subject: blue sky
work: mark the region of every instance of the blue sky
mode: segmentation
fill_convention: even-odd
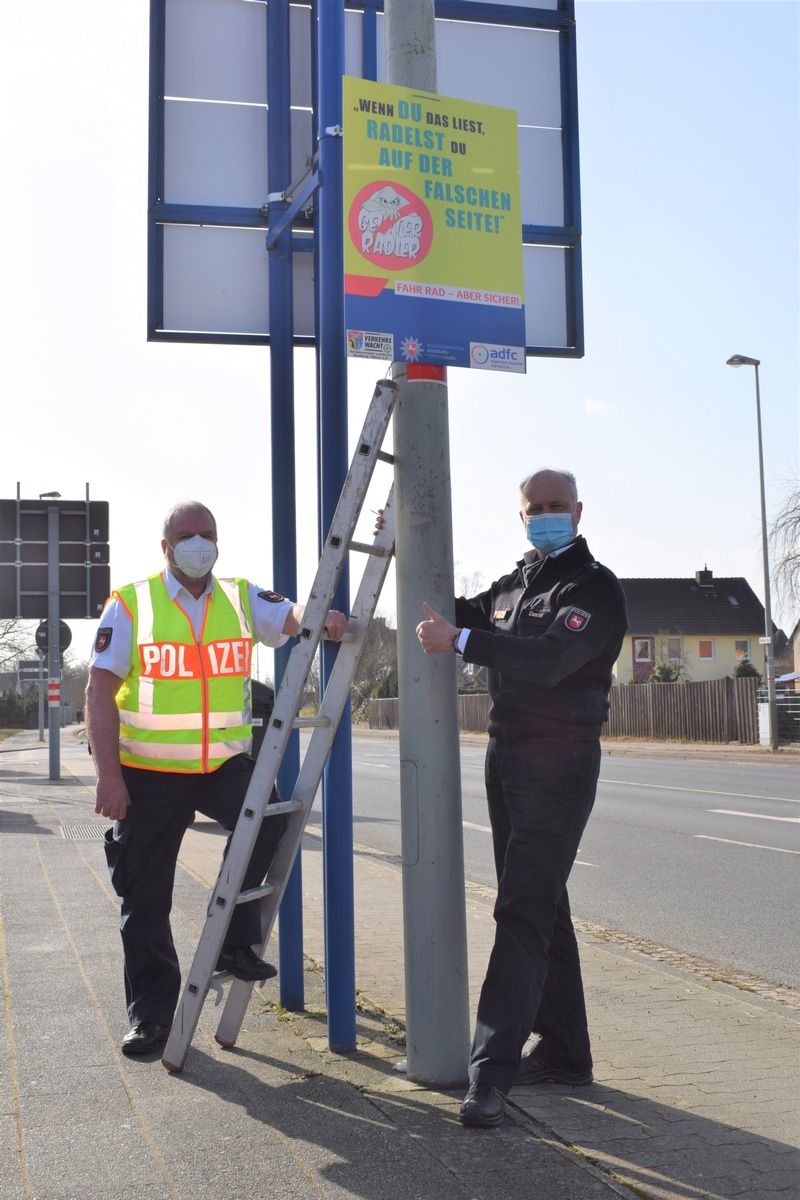
[[[706,564],[718,575],[744,575],[761,596],[761,547],[753,371],[725,367],[733,352],[760,358],[768,514],[774,513],[798,467],[798,4],[793,0],[577,0],[586,355],[581,361],[530,359],[524,378],[453,370],[449,382],[456,574],[498,576],[523,552],[516,491],[519,479],[542,464],[574,469],[584,504],[583,530],[596,556],[623,577],[689,576]],[[147,345],[145,335],[147,156],[148,5],[87,0],[70,5],[13,6],[6,18],[8,50],[2,78],[5,146],[2,386],[1,496],[56,491],[110,501],[114,584],[158,569],[161,514],[177,497],[198,496],[217,513],[221,542],[220,570],[271,583],[268,350],[259,348]],[[305,351],[297,365],[300,599],[313,577],[316,541],[313,364]],[[380,364],[355,363],[351,369],[351,436],[359,429]],[[73,649],[87,654],[94,625],[73,622]],[[215,431],[222,419],[231,430],[224,454]],[[774,613],[788,629],[799,612]]]

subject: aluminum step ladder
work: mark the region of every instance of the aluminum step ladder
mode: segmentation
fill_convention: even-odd
[[[276,918],[364,644],[364,637],[375,609],[394,551],[393,487],[386,502],[383,525],[370,545],[353,541],[355,528],[377,461],[394,462],[381,448],[400,388],[392,380],[381,380],[376,386],[329,531],[295,645],[289,657],[242,808],[208,905],[207,917],[161,1061],[171,1073],[182,1070],[236,905],[242,903],[260,904],[263,955]],[[364,553],[369,556],[342,640],[316,718],[303,719],[296,717],[332,600],[350,550]],[[287,826],[262,886],[242,892],[243,879],[263,820],[287,814]],[[268,804],[293,728],[313,728],[290,800]],[[233,979],[215,1037],[226,1048],[236,1043],[254,983]]]

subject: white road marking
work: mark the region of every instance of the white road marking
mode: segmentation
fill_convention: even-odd
[[[768,850],[776,852],[787,853],[800,855],[800,850],[795,850],[750,843],[723,838],[715,837],[708,835],[694,835],[694,837],[704,840],[712,840],[718,842],[752,848],[756,848]]]
[[[717,809],[706,810],[706,811],[726,815],[732,815],[746,817],[756,819],[762,819],[790,823],[800,824],[800,818],[785,817],[746,812],[739,810]]]
[[[779,797],[732,793],[708,789],[675,787],[671,785],[658,785],[600,778],[599,783],[610,783],[620,786],[627,786],[645,789],[677,791],[700,795],[711,795],[728,796],[739,799],[745,799],[768,800],[793,803],[800,803],[800,799],[788,797]]]
[[[465,829],[469,829],[489,834],[492,832],[490,827],[466,821],[462,821],[462,824]],[[580,866],[589,866],[596,867],[598,864],[592,864],[584,860],[576,859],[573,865]]]

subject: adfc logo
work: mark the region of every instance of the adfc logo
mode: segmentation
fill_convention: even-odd
[[[358,192],[351,206],[348,221],[350,237],[361,255],[380,270],[401,270],[415,266],[424,260],[430,249],[433,235],[433,225],[430,213],[423,201],[414,193],[402,185],[373,181]]]

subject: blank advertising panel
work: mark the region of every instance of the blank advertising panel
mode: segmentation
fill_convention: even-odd
[[[326,185],[314,175],[317,145],[314,123],[316,32],[310,4],[291,4],[271,14],[266,0],[151,0],[152,40],[149,208],[148,333],[149,340],[269,343],[269,235],[275,198],[293,197],[292,185],[311,177],[309,200],[290,214],[293,243],[295,342],[303,345],[314,339],[315,283],[311,250],[316,244],[314,187]],[[548,0],[533,6],[521,0],[436,0],[437,92],[461,101],[514,110],[517,122],[520,200],[519,242],[523,248],[525,296],[525,346],[527,354],[581,356],[583,348],[574,4]],[[346,0],[343,75],[385,83],[384,17],[372,2]],[[276,129],[288,128],[288,177],[269,179],[270,117],[268,102],[271,20],[288,20],[288,50],[280,87],[289,111]]]

